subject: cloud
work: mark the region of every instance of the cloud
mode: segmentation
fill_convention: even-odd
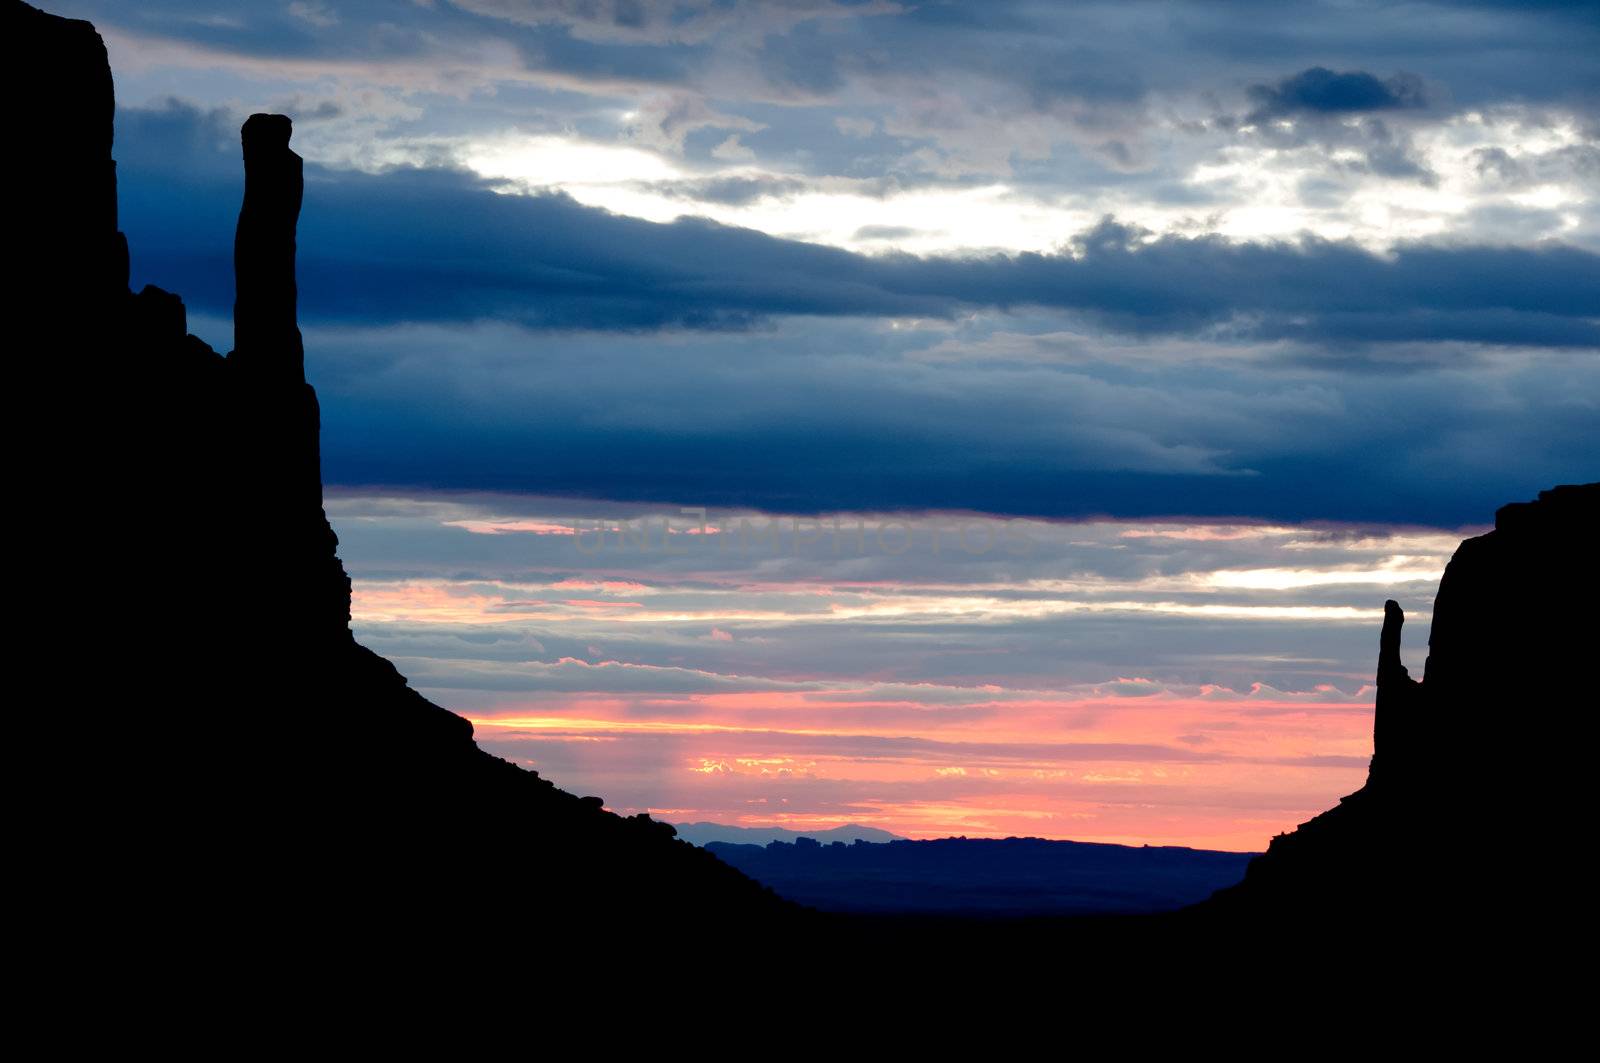
[[[680,93],[653,97],[645,102],[634,112],[635,117],[626,131],[627,138],[632,142],[676,153],[683,153],[686,137],[701,129],[757,131],[763,128],[762,124],[741,116],[719,112],[698,96]],[[738,135],[730,135],[721,142],[722,147],[739,147]]]
[[[1336,72],[1323,67],[1313,67],[1269,85],[1254,85],[1247,91],[1257,105],[1250,121],[1260,121],[1276,117],[1304,115],[1330,115],[1337,116],[1422,107],[1427,104],[1420,79],[1408,74],[1382,79],[1363,71]]]
[[[664,194],[702,203],[714,203],[738,206],[764,199],[783,199],[809,188],[808,183],[797,178],[763,174],[733,174],[733,175],[654,183],[651,188]]]
[[[694,212],[770,233],[868,250],[1050,249],[1105,213],[1165,233],[1221,232],[1237,238],[1349,237],[1374,250],[1421,238],[1470,243],[1506,239],[1492,199],[1538,195],[1541,229],[1516,243],[1547,237],[1600,248],[1600,224],[1579,159],[1526,187],[1475,181],[1459,156],[1477,147],[1581,153],[1595,126],[1584,58],[1597,47],[1596,24],[1578,9],[1520,12],[1511,7],[1308,3],[1291,12],[1249,3],[1178,3],[1175,17],[1152,20],[1145,5],[995,3],[959,12],[949,5],[786,4],[495,4],[489,17],[451,5],[336,4],[337,25],[314,27],[276,3],[234,13],[220,26],[209,7],[189,0],[150,0],[132,18],[126,5],[64,0],[109,32],[123,103],[151,101],[176,90],[235,110],[287,109],[323,120],[300,123],[297,141],[307,158],[334,166],[471,165],[483,147],[530,137],[589,151],[575,178],[571,165],[500,176],[563,187],[582,202],[657,220]],[[1216,114],[1249,112],[1252,84],[1286,105],[1308,95],[1303,72],[1320,68],[1349,79],[1372,67],[1373,57],[1426,82],[1428,107],[1297,115],[1242,133]],[[639,182],[617,149],[631,135],[631,152],[682,179]],[[1368,74],[1391,97],[1410,100],[1404,78]],[[853,237],[874,224],[911,232],[890,240]]]
[[[292,0],[286,9],[290,15],[318,27],[325,28],[336,26],[340,22],[337,13],[319,0]]]
[[[1402,5],[1323,2],[1271,9],[1254,2],[1179,2],[1172,18],[1151,19],[1144,5],[1047,5],[999,2],[960,12],[951,5],[835,2],[528,2],[488,0],[446,5],[339,4],[337,25],[315,26],[278,5],[261,5],[218,25],[206,6],[187,0],[149,0],[131,20],[125,4],[68,0],[70,13],[96,17],[130,55],[210,79],[227,67],[260,78],[378,87],[410,97],[421,91],[459,96],[483,93],[473,106],[438,108],[441,124],[525,109],[499,103],[537,86],[560,93],[536,100],[555,128],[595,122],[595,106],[632,108],[657,94],[726,116],[768,122],[767,144],[740,138],[760,156],[772,142],[801,140],[789,158],[816,173],[853,173],[862,145],[851,137],[877,130],[878,168],[954,180],[976,174],[1016,176],[1041,163],[1071,189],[1087,174],[1099,182],[1154,167],[1170,179],[1195,147],[1178,133],[1197,101],[1253,83],[1265,107],[1301,114],[1390,113],[1416,100],[1420,78],[1463,108],[1513,101],[1593,105],[1586,60],[1600,36],[1581,6],[1526,12],[1513,5]],[[1383,79],[1351,66],[1370,57],[1379,41],[1383,55],[1409,74]],[[1305,64],[1300,74],[1268,81],[1287,64]]]
[[[947,833],[956,817],[973,833],[1111,834],[1177,830],[1190,842],[1214,829],[1256,844],[1359,783],[1370,748],[1373,644],[1383,596],[1397,595],[1424,628],[1435,579],[1458,536],[1424,529],[1175,522],[1035,522],[1028,556],[972,556],[957,548],[953,526],[982,520],[968,513],[902,518],[917,529],[918,548],[902,554],[835,554],[824,540],[808,553],[777,548],[748,554],[709,543],[684,554],[641,550],[580,553],[571,537],[540,534],[584,509],[577,502],[503,495],[398,497],[337,491],[329,508],[355,582],[357,637],[398,662],[416,685],[474,719],[480,741],[568,786],[605,795],[612,806],[703,809],[717,819],[777,812],[864,813]],[[577,590],[642,602],[641,610],[578,610],[553,622],[493,612],[497,600],[559,597]],[[1226,610],[1195,616],[1160,611],[1171,600],[1227,606],[1306,605],[1350,608],[1354,620],[1262,622]],[[992,607],[1068,600],[1141,602],[1150,609],[1005,613]],[[673,508],[597,504],[613,518],[684,517]],[[446,598],[474,614],[441,620],[437,602]],[[1407,645],[1408,665],[1421,667],[1422,632]],[[935,553],[924,533],[945,528],[945,548]],[[1397,582],[1378,592],[1374,579],[1383,571]],[[713,512],[707,520],[724,527],[733,515]]]
[[[739,0],[733,4],[715,0],[457,0],[456,6],[482,16],[530,26],[559,26],[583,40],[624,42],[635,44],[700,43],[722,35],[759,38],[788,31],[809,21],[859,18],[898,12],[902,6],[877,0],[859,4],[834,0]]]
[[[869,225],[858,228],[855,235],[858,240],[880,240],[891,241],[915,234],[918,230],[903,226]]]
[[[1501,502],[1586,473],[1582,447],[1596,398],[1597,256],[1566,246],[1408,245],[1382,256],[1339,241],[1235,242],[1213,237],[1155,236],[1105,221],[1055,255],[866,256],[691,219],[665,225],[610,214],[557,195],[502,194],[473,176],[441,169],[365,174],[310,166],[300,242],[301,304],[311,370],[325,406],[325,464],[331,482],[503,490],[805,511],[942,508],[1048,515],[1184,513],[1299,518],[1479,520]],[[235,132],[226,113],[177,106],[121,112],[116,155],[135,280],[181,292],[202,338],[227,349],[231,242],[241,189]]]
[[[311,167],[300,235],[301,311],[307,322],[464,322],[492,318],[535,328],[639,329],[680,328],[743,329],[783,315],[955,318],[976,309],[1044,309],[1082,314],[1101,328],[1132,335],[1359,343],[1429,340],[1568,348],[1600,346],[1600,256],[1571,246],[1402,246],[1386,257],[1327,239],[1241,243],[1210,236],[1149,235],[1108,218],[1056,254],[868,256],[690,218],[658,223],[614,215],[559,195],[499,195],[490,182],[453,170],[400,169],[378,175]],[[217,312],[232,304],[226,264],[240,178],[217,116],[174,104],[163,111],[127,113],[119,174],[137,273]]]
[[[673,327],[745,328],[777,315],[951,317],[976,308],[1044,308],[1082,312],[1107,329],[1138,335],[1224,334],[1235,338],[1355,341],[1441,340],[1557,347],[1600,346],[1600,256],[1571,247],[1405,247],[1384,258],[1348,244],[1309,239],[1295,243],[1238,244],[1214,237],[1165,236],[1148,243],[1110,219],[1082,237],[1073,253],[963,257],[865,256],[687,218],[663,225],[610,215],[560,196],[498,196],[459,174],[331,175],[307,206],[301,269],[308,295],[302,307],[310,320],[452,321],[494,318],[536,327],[622,329]],[[392,210],[415,221],[401,230],[390,224]]]

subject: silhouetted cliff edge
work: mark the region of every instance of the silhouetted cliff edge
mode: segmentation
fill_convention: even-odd
[[[1402,609],[1389,600],[1379,642],[1374,753],[1365,787],[1273,843],[1249,865],[1244,882],[1216,894],[1199,912],[1234,919],[1330,928],[1358,924],[1374,934],[1393,927],[1409,935],[1436,929],[1481,943],[1491,934],[1518,935],[1534,924],[1576,919],[1591,903],[1565,856],[1587,841],[1592,770],[1588,765],[1595,697],[1584,667],[1596,659],[1600,589],[1600,482],[1543,490],[1536,501],[1502,506],[1493,531],[1462,542],[1447,567],[1435,599],[1424,682],[1413,679],[1401,661]]]
[[[350,587],[322,508],[317,395],[307,383],[295,308],[295,228],[302,196],[301,159],[290,150],[290,119],[257,113],[242,128],[245,191],[236,234],[235,349],[224,357],[188,332],[181,298],[156,287],[128,291],[128,246],[117,228],[112,81],[104,46],[92,26],[4,0],[0,13],[12,146],[26,149],[5,164],[14,278],[8,320],[22,377],[12,397],[42,414],[24,449],[31,556],[23,553],[25,598],[34,610],[26,667],[37,705],[72,707],[34,719],[40,750],[60,751],[39,793],[40,829],[64,856],[58,887],[84,896],[85,913],[133,936],[218,935],[237,953],[242,932],[269,948],[362,935],[407,950],[424,934],[472,937],[467,901],[522,912],[545,944],[568,937],[594,942],[611,932],[698,932],[730,921],[782,915],[792,907],[647,816],[620,818],[476,747],[470,723],[418,696],[388,662],[356,644],[349,631]]]

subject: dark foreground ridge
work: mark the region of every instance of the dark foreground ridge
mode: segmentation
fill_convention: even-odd
[[[1264,954],[1357,964],[1383,948],[1411,946],[1421,929],[1468,935],[1475,949],[1543,918],[1546,933],[1586,906],[1572,862],[1587,839],[1592,683],[1580,670],[1594,655],[1598,485],[1560,488],[1499,512],[1496,531],[1462,544],[1437,596],[1426,683],[1414,684],[1398,662],[1400,611],[1392,607],[1381,640],[1378,753],[1364,789],[1272,845],[1237,887],[1182,915],[1144,919],[978,922],[823,918],[792,906],[648,817],[620,818],[476,747],[470,724],[416,694],[390,664],[352,641],[349,587],[321,501],[318,403],[305,377],[295,313],[294,230],[303,188],[287,117],[256,114],[242,130],[246,187],[236,240],[235,349],[224,357],[187,332],[182,300],[153,286],[130,294],[127,245],[117,228],[111,69],[94,27],[0,0],[0,38],[13,144],[25,147],[4,166],[12,269],[7,324],[13,362],[13,453],[20,467],[23,651],[15,671],[18,848],[40,901],[27,912],[63,967],[119,961],[141,979],[175,955],[192,976],[247,968],[261,979],[292,963],[294,981],[378,970],[472,982],[490,968],[445,966],[438,959],[534,953],[540,971],[562,971],[586,956],[620,977],[646,958],[673,962],[759,940],[776,969],[805,955],[883,986],[919,987],[930,972],[989,971],[1006,956],[1063,958],[1051,978],[1105,979],[1112,964],[1192,985],[1193,963],[1150,963],[1150,956],[1239,956],[1265,972]]]

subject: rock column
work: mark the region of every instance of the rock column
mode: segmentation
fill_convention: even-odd
[[[296,317],[295,232],[303,195],[302,159],[289,148],[292,121],[284,115],[254,114],[243,125],[242,137],[245,172],[245,193],[237,227],[234,258],[236,287],[234,312],[235,358],[252,372],[304,381],[304,354]]]

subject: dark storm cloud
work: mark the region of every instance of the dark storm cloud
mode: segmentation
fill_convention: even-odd
[[[1499,504],[1557,482],[1594,477],[1589,449],[1600,368],[1591,354],[1498,353],[1485,362],[1405,374],[1351,373],[1343,365],[1264,367],[1254,360],[1205,366],[1182,352],[1141,365],[1113,347],[1080,362],[996,364],[981,354],[997,323],[991,318],[968,327],[890,330],[857,320],[784,320],[764,333],[537,334],[497,325],[308,329],[308,367],[323,399],[325,468],[330,482],[537,493],[564,497],[752,507],[790,513],[924,509],[1052,516],[1193,514],[1462,524],[1485,520]],[[934,344],[953,348],[954,359],[931,361],[919,355]]]
[[[1257,106],[1251,120],[1303,114],[1322,115],[1344,115],[1424,106],[1426,101],[1420,79],[1403,74],[1384,80],[1364,71],[1336,72],[1323,67],[1313,67],[1271,85],[1252,85],[1248,93]]]
[[[949,317],[975,309],[1045,308],[1079,313],[1112,330],[1139,335],[1199,335],[1357,343],[1403,340],[1449,340],[1554,347],[1600,346],[1600,257],[1572,247],[1402,247],[1384,258],[1350,244],[1308,239],[1295,243],[1232,243],[1217,237],[1143,236],[1108,219],[1063,253],[963,257],[867,256],[689,218],[663,224],[610,214],[559,195],[500,195],[479,179],[451,170],[402,170],[376,175],[310,168],[301,232],[302,313],[308,320],[378,323],[499,319],[531,327],[639,330],[667,327],[744,328],[781,315]],[[219,118],[174,105],[163,112],[125,114],[119,151],[124,209],[138,277],[183,292],[193,305],[221,312],[233,300],[226,266],[239,183]]]

